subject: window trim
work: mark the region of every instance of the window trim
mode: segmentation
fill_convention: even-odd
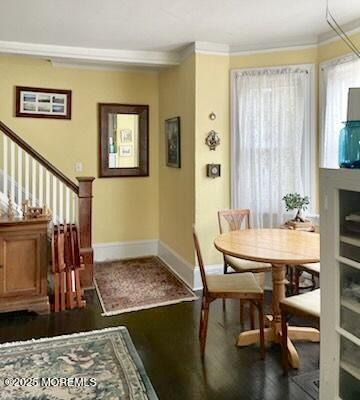
[[[316,214],[316,209],[318,201],[317,188],[318,177],[317,170],[318,139],[317,132],[317,121],[316,74],[315,63],[309,64],[295,64],[271,66],[267,66],[248,68],[236,68],[230,70],[230,123],[231,163],[230,179],[231,187],[231,207],[234,207],[234,198],[233,189],[235,186],[234,178],[235,162],[235,154],[234,139],[237,127],[236,114],[237,107],[236,78],[238,73],[248,71],[275,70],[284,68],[293,69],[307,69],[309,74],[309,95],[306,102],[307,113],[307,117],[305,122],[308,128],[308,135],[305,135],[305,146],[309,146],[310,150],[310,154],[305,154],[305,174],[308,178],[308,182],[304,182],[304,189],[308,192],[311,199],[310,206],[307,214],[311,215]]]

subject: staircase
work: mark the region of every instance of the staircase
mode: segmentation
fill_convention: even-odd
[[[85,269],[81,274],[82,287],[93,287],[93,260],[92,237],[92,183],[95,177],[77,177],[77,184],[67,177],[0,120],[0,206],[5,207],[10,196],[15,207],[15,211],[20,213],[23,201],[29,200],[31,205],[41,207],[45,204],[51,210],[53,222],[57,224],[66,223],[75,223],[79,226],[80,242],[80,252],[84,259]]]

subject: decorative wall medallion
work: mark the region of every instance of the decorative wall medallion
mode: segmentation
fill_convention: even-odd
[[[215,150],[216,148],[220,143],[220,139],[219,135],[216,131],[212,130],[211,130],[207,136],[205,140],[206,145],[208,145],[210,149],[211,150]]]

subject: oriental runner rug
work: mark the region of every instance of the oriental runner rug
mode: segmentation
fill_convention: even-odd
[[[6,400],[137,400],[159,400],[147,376],[140,358],[125,327],[117,327],[57,337],[21,342],[8,343],[0,345],[0,400]]]
[[[95,285],[103,310],[103,315],[109,316],[134,311],[184,302],[196,300],[197,296],[176,276],[167,267],[157,256],[148,257],[115,261],[104,262],[95,264]]]

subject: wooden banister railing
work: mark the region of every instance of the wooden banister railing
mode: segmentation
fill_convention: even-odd
[[[0,184],[0,196],[2,201],[10,196],[17,209],[21,209],[23,200],[30,200],[32,205],[42,206],[45,204],[51,209],[54,223],[77,223],[79,227],[80,239],[80,250],[84,260],[85,268],[81,275],[82,287],[93,287],[93,260],[92,237],[92,183],[95,177],[77,177],[78,185],[70,179],[41,155],[10,128],[0,121],[0,130],[4,135],[0,136],[0,145],[2,145],[2,153],[0,150],[0,168],[2,180]]]
[[[93,196],[92,189],[92,185],[95,178],[93,177],[77,177],[79,184],[79,195],[78,220],[80,236],[80,252],[83,258],[83,262],[85,265],[85,270],[81,272],[81,282],[83,287],[87,288],[93,286],[93,259],[92,236],[92,200]]]
[[[71,189],[74,193],[78,195],[79,191],[79,187],[59,170],[48,161],[34,149],[19,136],[2,122],[0,120],[0,130],[28,154],[34,159],[40,163],[44,168],[52,174],[56,176],[62,183]]]

